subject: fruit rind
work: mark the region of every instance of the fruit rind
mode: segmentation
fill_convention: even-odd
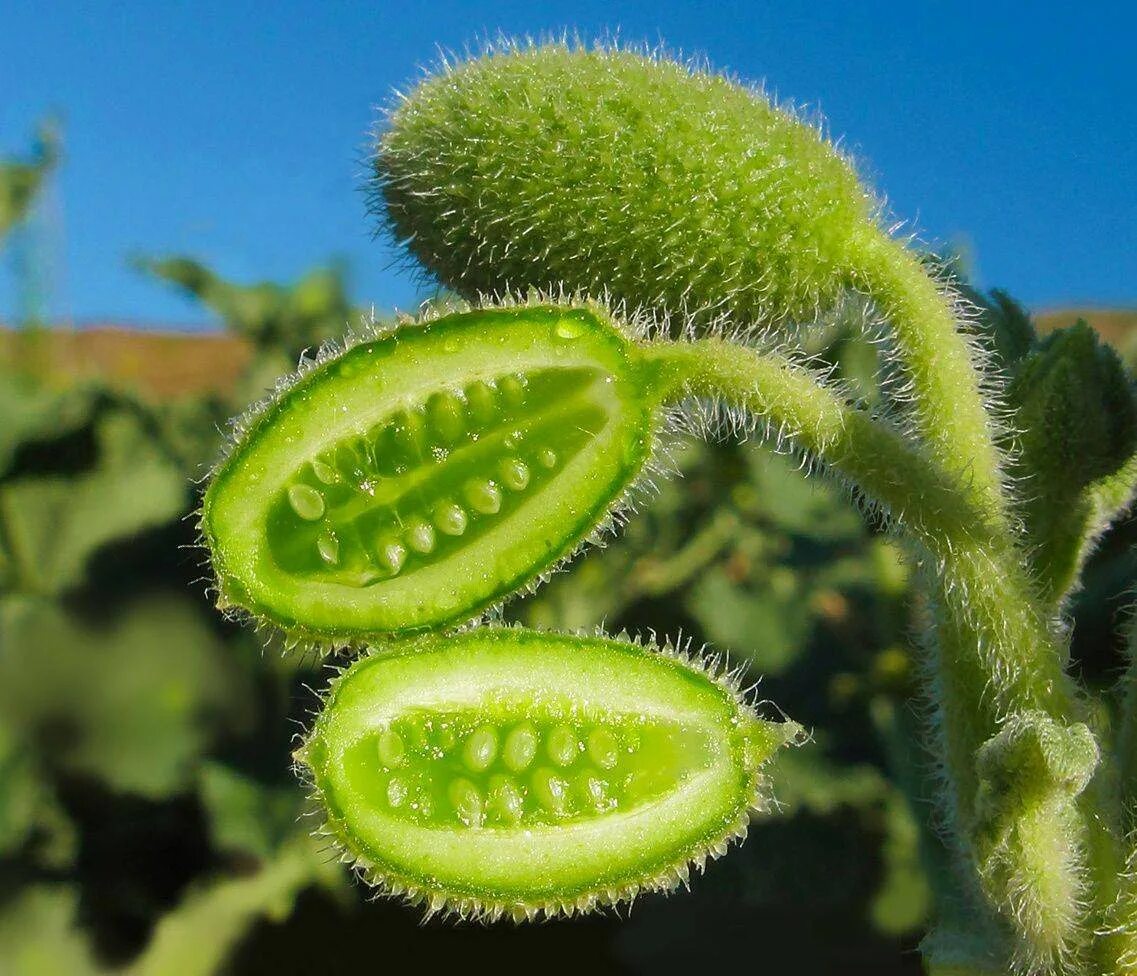
[[[365,881],[426,908],[463,917],[528,919],[574,913],[632,900],[641,892],[669,890],[687,881],[692,864],[699,869],[745,835],[750,812],[769,808],[770,796],[764,766],[781,745],[799,739],[800,726],[762,721],[742,698],[736,682],[712,661],[673,648],[656,649],[632,640],[541,633],[517,628],[477,628],[449,638],[420,638],[378,651],[352,665],[333,685],[312,731],[296,754],[299,769],[327,814],[326,832]],[[674,789],[614,813],[547,823],[522,823],[513,831],[478,820],[476,824],[432,823],[420,827],[354,794],[352,751],[392,720],[394,712],[429,699],[438,710],[460,703],[479,705],[509,700],[510,690],[531,694],[535,709],[563,694],[607,714],[686,721],[708,744],[708,767],[678,782]]]

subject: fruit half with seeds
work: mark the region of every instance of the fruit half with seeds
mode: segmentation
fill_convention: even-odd
[[[461,623],[529,583],[569,554],[604,522],[640,473],[651,450],[655,421],[630,342],[593,307],[527,305],[456,313],[363,342],[305,372],[250,421],[205,493],[201,524],[216,573],[221,606],[238,606],[301,637],[340,643]]]
[[[577,911],[632,898],[641,890],[668,890],[686,879],[691,863],[700,866],[746,830],[749,812],[766,802],[764,767],[780,746],[798,738],[800,726],[757,719],[730,682],[691,659],[621,640],[542,633],[513,628],[479,628],[449,638],[429,636],[355,662],[337,679],[297,759],[327,811],[327,830],[369,881],[435,910],[470,916],[523,918]]]

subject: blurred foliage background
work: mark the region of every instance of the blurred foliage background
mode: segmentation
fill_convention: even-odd
[[[0,332],[0,974],[312,974],[371,970],[396,953],[421,965],[511,965],[508,960],[586,964],[591,972],[667,972],[710,960],[743,958],[800,972],[918,973],[917,945],[936,890],[941,857],[924,802],[930,765],[916,744],[922,706],[914,693],[913,613],[906,568],[891,541],[862,520],[845,492],[806,480],[791,462],[754,443],[676,441],[673,461],[680,476],[660,483],[620,538],[578,560],[534,596],[509,606],[506,616],[549,628],[655,629],[708,642],[750,665],[766,696],[812,728],[814,743],[785,757],[776,770],[780,815],[756,824],[746,845],[693,881],[691,894],[641,899],[632,912],[526,928],[420,924],[417,912],[366,896],[310,835],[305,799],[290,772],[290,746],[330,674],[321,661],[282,656],[280,648],[221,618],[209,603],[193,517],[199,481],[218,452],[226,422],[323,341],[340,335],[364,314],[347,300],[342,268],[317,269],[293,284],[235,284],[189,258],[137,259],[138,272],[190,294],[214,311],[226,331],[206,336],[52,330],[33,318]],[[1119,669],[1116,630],[1136,573],[1137,522],[1126,521],[1098,549],[1076,608],[1076,665],[1093,684],[1106,685]],[[46,128],[29,158],[0,164],[0,233],[17,230],[58,158],[58,138]],[[868,400],[876,396],[876,353],[850,320],[805,335],[802,341]],[[976,296],[995,339],[1031,324],[1009,298]],[[1128,318],[1102,319],[1127,360],[1137,359]]]

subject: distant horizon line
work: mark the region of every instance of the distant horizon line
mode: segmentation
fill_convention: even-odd
[[[51,329],[78,331],[90,331],[101,329],[178,334],[203,333],[222,333],[226,332],[224,320],[219,318],[198,322],[163,321],[134,316],[92,315],[57,319],[39,324]],[[1027,308],[1032,316],[1039,317],[1078,312],[1113,313],[1137,313],[1137,300],[1123,304],[1100,302],[1092,300],[1055,303],[1039,308]],[[9,331],[19,331],[27,326],[0,317],[0,328]],[[391,316],[402,310],[395,308],[382,313]]]

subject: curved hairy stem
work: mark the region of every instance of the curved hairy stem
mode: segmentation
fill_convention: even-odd
[[[996,524],[1005,521],[1007,502],[1000,477],[1000,458],[982,396],[980,376],[967,343],[958,330],[955,311],[950,300],[926,272],[913,252],[869,225],[853,244],[855,258],[853,283],[866,292],[880,308],[894,332],[899,357],[909,377],[916,424],[921,436],[944,469],[957,472],[974,503]]]
[[[940,469],[925,453],[866,412],[845,401],[836,391],[818,382],[814,374],[778,353],[742,347],[720,339],[706,339],[694,342],[658,342],[640,346],[647,367],[655,371],[654,384],[661,402],[675,402],[691,397],[706,397],[746,411],[798,448],[836,472],[897,523],[906,525],[917,537],[930,542],[944,533],[955,539],[986,531],[982,515],[958,490],[954,480]]]
[[[958,716],[961,728],[971,728],[962,744],[958,773],[966,794],[974,777],[971,760],[962,761],[995,731],[1002,717],[1019,710],[1039,709],[1066,720],[1076,712],[1076,693],[1063,668],[1065,652],[1036,601],[1013,545],[941,466],[908,441],[817,382],[810,373],[779,356],[714,339],[685,343],[660,342],[643,347],[643,356],[657,371],[661,399],[673,401],[692,396],[720,399],[770,423],[797,446],[835,470],[879,506],[934,558],[954,653],[945,661],[948,696],[966,696],[966,710]]]

